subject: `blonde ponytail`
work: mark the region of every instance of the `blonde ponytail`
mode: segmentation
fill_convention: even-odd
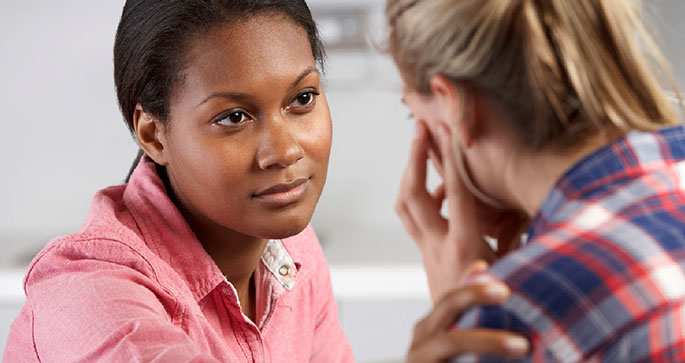
[[[652,130],[680,123],[679,116],[670,102],[662,83],[668,81],[678,97],[681,109],[683,104],[667,62],[642,23],[639,0],[388,0],[386,12],[390,29],[389,48],[407,82],[418,91],[429,92],[429,78],[438,74],[446,76],[458,84],[467,84],[485,92],[500,104],[508,115],[507,119],[523,144],[535,149],[571,146],[581,142],[587,134],[608,131]]]

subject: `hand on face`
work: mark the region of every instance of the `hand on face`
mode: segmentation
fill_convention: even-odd
[[[494,280],[467,285],[447,293],[436,303],[432,311],[424,318],[416,324],[412,341],[407,357],[407,363],[419,362],[423,363],[434,362],[442,362],[456,355],[470,353],[494,355],[504,357],[519,358],[525,355],[529,349],[529,343],[525,338],[510,332],[485,329],[457,330],[453,328],[453,324],[465,310],[476,305],[490,305],[501,304],[508,298],[510,293],[506,285]],[[483,271],[487,268],[487,264],[481,260],[470,266],[466,273],[467,277]]]
[[[531,220],[522,212],[512,209],[502,209],[489,205],[475,197],[475,212],[477,216],[480,235],[492,238],[497,241],[497,247],[494,252],[498,258],[519,247],[522,241],[522,236],[526,231]],[[445,181],[445,174],[443,168],[443,160],[441,150],[436,143],[436,138],[431,136],[439,131],[432,132],[429,126],[428,131],[428,157],[441,178]],[[443,183],[440,188],[445,188]],[[457,178],[459,183],[461,179]]]
[[[460,285],[465,267],[476,259],[491,261],[496,257],[495,253],[483,239],[485,235],[498,239],[500,253],[508,251],[512,240],[517,236],[523,221],[518,212],[496,210],[482,203],[471,194],[459,176],[456,157],[450,132],[443,123],[436,125],[434,132],[430,133],[423,121],[417,121],[416,139],[413,143],[409,162],[403,177],[397,202],[396,210],[408,232],[417,244],[422,254],[424,267],[426,271],[432,299],[436,301],[448,291]],[[444,183],[431,193],[426,188],[426,174],[427,162],[430,157]],[[440,211],[445,198],[448,205],[448,219],[442,216]]]

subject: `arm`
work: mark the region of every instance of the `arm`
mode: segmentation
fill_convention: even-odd
[[[162,289],[154,279],[154,274],[143,259],[132,254],[128,247],[116,241],[91,240],[78,242],[78,247],[71,245],[56,245],[33,266],[27,277],[25,288],[33,317],[34,349],[42,361],[137,361],[216,362],[214,358],[203,352],[182,329],[172,323],[176,302],[170,294]],[[106,257],[113,255],[118,256],[113,262]],[[130,256],[120,260],[119,256]]]

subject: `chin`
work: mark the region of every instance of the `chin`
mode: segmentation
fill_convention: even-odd
[[[259,236],[260,238],[271,239],[283,239],[291,237],[296,235],[303,231],[306,228],[307,224],[294,224],[286,226],[282,228],[273,228],[267,231],[264,231],[263,235]]]
[[[259,237],[267,239],[283,239],[297,235],[305,229],[311,220],[311,214],[294,216],[288,218],[281,218],[277,221],[272,221],[268,223],[268,226],[264,226],[265,228],[261,229],[260,233],[255,234]]]

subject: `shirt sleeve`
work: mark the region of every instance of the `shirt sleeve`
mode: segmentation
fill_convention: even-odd
[[[144,259],[133,256],[126,246],[115,241],[90,240],[81,242],[78,249],[68,245],[53,248],[35,263],[27,276],[25,287],[32,318],[33,348],[41,361],[50,362],[113,362],[134,361],[157,362],[217,362],[214,358],[201,350],[182,329],[173,324],[174,311],[177,307],[172,295],[162,289],[155,279]],[[119,257],[108,260],[107,255]],[[119,256],[132,256],[126,260]],[[91,255],[83,251],[92,251]]]
[[[310,362],[354,362],[353,354],[348,341],[342,329],[338,316],[338,308],[333,293],[329,269],[316,237],[314,236],[316,242],[313,247],[313,258],[315,268],[313,282],[314,283],[313,290],[316,294],[317,298],[317,306],[312,354]]]

